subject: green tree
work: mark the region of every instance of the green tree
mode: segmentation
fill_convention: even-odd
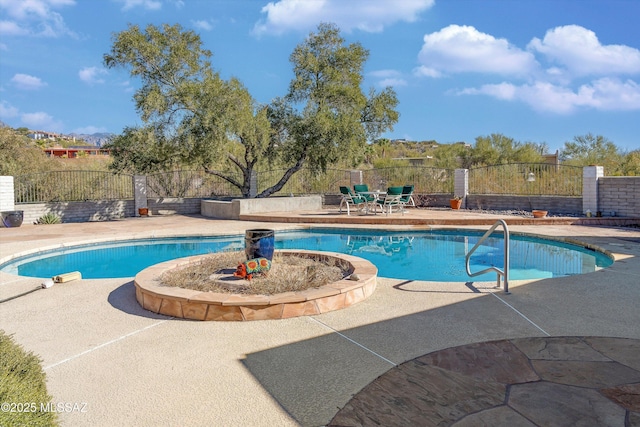
[[[287,169],[276,184],[255,196],[266,197],[280,190],[293,174],[307,164],[312,170],[321,171],[338,159],[363,157],[365,141],[389,129],[397,120],[395,92],[388,88],[380,93],[371,91],[367,99],[360,89],[363,63],[368,53],[358,44],[344,46],[337,27],[322,23],[317,34],[313,34],[291,54],[295,76],[285,97],[277,99],[267,106],[258,105],[237,78],[223,81],[211,67],[209,51],[202,48],[199,36],[191,31],[183,31],[179,25],[165,25],[161,27],[149,25],[143,33],[136,25],[114,36],[111,52],[103,57],[107,68],[128,67],[132,76],[141,78],[142,86],[134,95],[137,110],[145,125],[140,128],[129,128],[111,144],[115,158],[114,168],[142,172],[155,169],[164,170],[183,164],[197,165],[209,173],[222,177],[240,189],[244,197],[252,197],[251,178],[258,165],[269,163],[282,165]],[[218,168],[220,156],[227,159],[227,167]],[[239,181],[232,172],[242,171],[243,180]]]
[[[546,144],[525,143],[521,143],[501,134],[492,134],[489,136],[481,136],[477,137],[474,147],[470,150],[463,152],[463,167],[468,168],[474,166],[485,165],[483,166],[511,163],[524,163],[522,162],[534,163],[542,161],[542,156],[546,149]]]
[[[621,164],[620,169],[621,175],[626,176],[640,176],[640,150],[635,150],[630,152],[625,155]]]
[[[623,156],[616,145],[605,137],[600,135],[595,136],[590,133],[580,136],[575,136],[572,141],[564,142],[564,147],[560,153],[560,158],[568,164],[576,166],[599,165],[604,167],[607,174],[613,175],[619,173],[619,168]]]

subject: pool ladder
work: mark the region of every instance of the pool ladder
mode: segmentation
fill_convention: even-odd
[[[497,283],[496,287],[500,289],[501,276],[503,277],[504,287],[504,293],[509,294],[510,293],[508,289],[509,283],[509,232],[508,227],[505,221],[501,219],[496,222],[479,240],[471,250],[465,255],[465,265],[467,274],[471,277],[477,276],[487,272],[494,271],[497,273]],[[485,269],[471,274],[470,267],[470,257],[474,252],[495,230],[498,226],[502,226],[504,237],[504,271],[494,266]]]

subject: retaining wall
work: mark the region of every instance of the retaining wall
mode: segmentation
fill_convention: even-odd
[[[299,211],[314,211],[321,210],[323,206],[323,198],[319,195],[310,195],[312,196],[290,197],[277,197],[245,199],[234,199],[230,201],[224,201],[203,199],[201,202],[201,214],[206,217],[212,217],[224,219],[239,219],[241,215],[256,213]]]

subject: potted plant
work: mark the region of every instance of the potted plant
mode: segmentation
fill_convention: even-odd
[[[450,200],[450,205],[451,209],[460,209],[462,204],[462,199],[464,199],[460,196],[455,196],[451,199]]]
[[[548,213],[548,211],[544,210],[537,210],[533,209],[532,212],[534,218],[541,218],[546,217],[546,216]]]

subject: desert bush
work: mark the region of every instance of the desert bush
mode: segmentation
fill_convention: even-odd
[[[41,360],[31,352],[27,352],[18,344],[14,341],[13,337],[0,330],[0,382],[0,403],[3,404],[3,409],[0,413],[0,426],[7,427],[29,426],[34,427],[58,425],[55,412],[40,410],[49,406],[51,399],[46,390],[45,374],[40,364]]]

